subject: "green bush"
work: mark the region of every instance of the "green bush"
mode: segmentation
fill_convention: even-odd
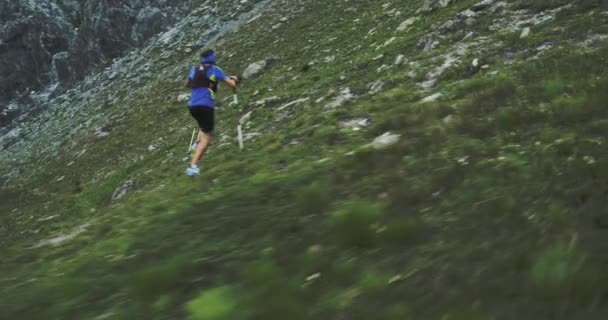
[[[411,219],[399,219],[386,224],[385,229],[379,234],[383,242],[389,245],[402,245],[414,240],[420,231],[421,225],[418,221]]]
[[[542,85],[543,91],[544,94],[547,99],[551,99],[559,96],[563,94],[566,88],[566,87],[562,79],[558,77],[555,77],[555,78],[543,81]]]
[[[314,142],[320,144],[334,145],[341,141],[342,137],[340,131],[333,127],[329,126],[325,126],[315,130],[313,138],[315,139]]]
[[[234,289],[227,286],[222,286],[204,292],[194,299],[187,303],[186,308],[194,320],[235,320],[236,318],[237,303],[235,299]]]
[[[193,270],[193,266],[189,259],[180,257],[147,268],[140,271],[133,276],[131,287],[131,291],[135,297],[146,301],[150,301],[167,292],[171,289],[179,285]]]
[[[560,244],[550,248],[543,252],[536,258],[531,271],[531,281],[537,288],[550,293],[555,293],[555,290],[564,289],[573,284],[574,280],[581,270],[584,263],[584,257],[574,252],[574,248],[571,246]]]
[[[286,277],[283,273],[272,261],[267,260],[263,260],[246,266],[243,273],[244,287],[240,297],[244,304],[247,315],[247,319],[274,320],[290,319],[297,320],[306,318],[306,307],[303,302],[300,292],[300,283]]]
[[[408,308],[404,306],[399,305],[395,305],[388,308],[383,312],[383,320],[405,320],[410,319],[410,314],[411,314]]]
[[[358,246],[370,246],[375,243],[377,234],[372,225],[377,223],[382,216],[384,206],[381,204],[361,200],[344,203],[331,213],[331,220],[337,235],[342,242],[347,245]]]
[[[297,202],[298,210],[305,214],[317,214],[321,213],[326,209],[327,209],[331,201],[329,184],[319,181],[317,181],[307,186],[300,191]]]
[[[551,102],[550,111],[551,109],[551,117],[554,122],[558,124],[564,124],[579,121],[586,119],[589,114],[585,106],[585,102],[583,98],[565,97],[560,97]]]

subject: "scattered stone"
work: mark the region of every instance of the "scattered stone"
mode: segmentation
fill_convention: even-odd
[[[42,222],[52,220],[58,217],[57,215],[52,215],[50,216],[38,219],[39,222]]]
[[[338,123],[339,127],[355,131],[359,131],[363,128],[367,127],[371,124],[371,120],[367,118],[353,118],[355,119],[350,119],[341,121]]]
[[[403,276],[401,275],[395,275],[397,276],[393,276],[390,280],[389,278],[388,283],[389,285],[400,281],[403,280]]]
[[[422,6],[418,11],[420,13],[429,13],[437,9],[446,7],[453,1],[451,0],[425,0]]]
[[[529,36],[531,30],[530,27],[525,27],[522,31],[520,35],[521,40],[522,39],[525,38]]]
[[[397,134],[393,134],[389,132],[387,132],[382,135],[378,137],[371,143],[368,146],[375,149],[380,150],[395,144],[400,140],[401,135]]]
[[[110,133],[105,131],[103,127],[96,127],[94,133],[97,138],[101,138],[110,135]]]
[[[374,61],[376,61],[382,59],[384,56],[384,54],[381,54],[371,59]]]
[[[484,0],[472,6],[470,10],[477,12],[484,10],[492,6],[496,1],[497,0]]]
[[[324,62],[329,63],[334,62],[336,58],[335,55],[331,55],[333,56],[328,56],[323,59]]]
[[[320,273],[316,273],[306,278],[307,283],[308,282],[311,282],[320,278],[321,276],[321,274]]]
[[[187,93],[183,94],[181,94],[177,97],[177,101],[181,103],[189,101],[190,99],[191,94]]]
[[[377,70],[377,73],[380,73],[384,71],[385,70],[389,69],[391,67],[388,65],[384,65],[380,66]]]
[[[251,64],[247,67],[243,73],[243,79],[246,79],[245,80],[254,78],[260,75],[268,66],[268,61],[266,60],[262,60]]]
[[[458,17],[462,19],[472,18],[476,16],[477,14],[473,10],[469,9],[463,11],[459,13],[458,12]]]
[[[113,192],[111,200],[113,201],[111,202],[115,202],[123,198],[129,193],[135,189],[136,185],[137,184],[135,179],[129,179]]]
[[[421,100],[422,103],[431,102],[432,102],[436,101],[442,97],[443,97],[443,94],[439,92],[432,95],[428,96]]]
[[[396,30],[397,32],[401,32],[405,31],[410,27],[421,18],[417,16],[416,17],[412,17],[404,21],[400,24]]]
[[[254,102],[253,105],[253,106],[258,107],[263,107],[269,104],[277,102],[281,100],[281,98],[277,96],[272,96]]]
[[[331,100],[329,103],[325,105],[325,109],[333,109],[337,108],[341,106],[345,103],[356,98],[354,97],[356,96],[351,93],[350,88],[346,87],[341,90],[338,96]]]
[[[321,253],[321,252],[323,249],[321,245],[317,244],[310,246],[307,251],[308,253],[312,254],[316,254]]]
[[[416,46],[424,52],[427,52],[432,50],[439,45],[439,41],[435,40],[435,34],[431,33],[425,35],[421,37]]]
[[[394,42],[397,38],[396,37],[392,37],[383,44],[377,47],[376,50],[382,49],[383,48],[389,45]]]
[[[403,64],[405,61],[405,56],[403,54],[399,54],[396,58],[394,64],[395,65],[397,66]]]
[[[67,234],[62,234],[50,239],[44,240],[33,246],[32,248],[38,248],[46,246],[56,246],[60,245],[65,242],[66,242],[75,238],[79,235],[85,232],[90,225],[90,223],[86,223],[76,228],[71,232]]]
[[[445,117],[442,120],[443,123],[447,125],[448,125],[453,122],[453,121],[455,117],[453,115],[449,115]]]
[[[449,20],[444,23],[444,24],[440,26],[438,30],[440,34],[452,33],[460,30],[464,28],[464,24],[462,20]]]
[[[261,136],[264,134],[257,132],[253,132],[251,133],[247,133],[243,135],[243,141],[246,141],[251,140],[259,136]]]
[[[253,112],[254,111],[250,111],[244,115],[240,118],[239,123],[242,125],[244,125],[249,122],[250,119]]]
[[[300,104],[309,100],[310,100],[310,97],[306,97],[308,98],[304,98],[298,99],[294,101],[288,103],[276,109],[278,110],[275,111],[281,111],[285,109],[295,105]]]
[[[384,87],[384,82],[380,80],[377,80],[369,84],[368,85],[369,94],[375,94],[382,91]]]

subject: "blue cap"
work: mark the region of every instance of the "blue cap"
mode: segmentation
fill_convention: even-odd
[[[204,64],[214,64],[216,61],[216,56],[214,52],[211,52],[210,54],[201,57],[201,63]]]

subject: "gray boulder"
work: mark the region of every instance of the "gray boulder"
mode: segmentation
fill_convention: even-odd
[[[259,76],[267,69],[279,60],[277,59],[279,58],[273,57],[267,59],[258,61],[249,65],[245,70],[243,73],[242,78],[246,80],[255,78]]]
[[[454,1],[455,0],[425,0],[422,6],[418,11],[418,12],[423,13],[429,13],[436,10],[437,9],[447,7],[450,3]]]

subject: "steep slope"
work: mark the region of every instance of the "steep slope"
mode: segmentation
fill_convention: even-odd
[[[394,1],[373,5],[363,0],[329,1],[247,1],[237,13],[201,7],[172,29],[52,102],[49,110],[14,128],[0,156],[3,183],[0,222],[0,318],[13,319],[561,319],[602,319],[608,309],[606,267],[606,161],[608,18],[604,1],[573,1]],[[203,174],[195,180],[183,176],[187,146],[193,124],[178,97],[185,92],[182,81],[188,66],[197,60],[193,44],[201,40],[220,51],[220,63],[228,73],[240,73],[255,61],[273,62],[257,77],[244,81],[239,91],[240,106],[231,106],[231,93],[222,93],[217,137],[203,164]],[[244,152],[237,148],[235,126],[249,111]]]

